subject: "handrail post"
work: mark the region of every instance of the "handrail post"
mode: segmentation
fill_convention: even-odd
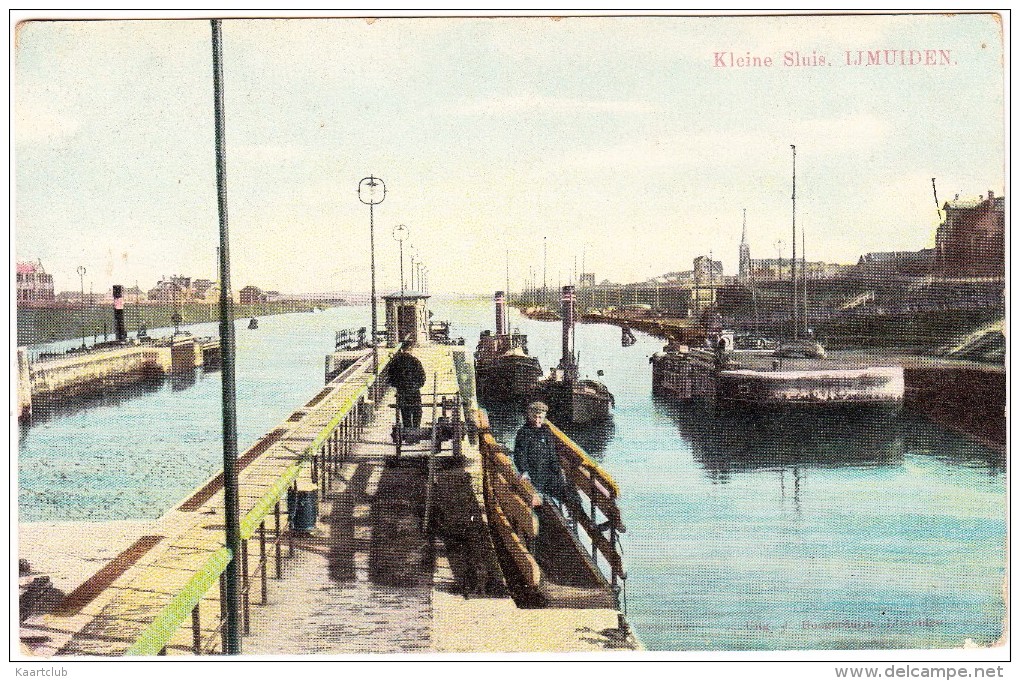
[[[276,579],[283,579],[282,563],[281,530],[280,504],[277,500],[274,510],[275,516],[274,535]]]
[[[242,583],[243,601],[242,605],[243,611],[243,631],[245,635],[250,635],[250,590],[249,567],[248,540],[241,540],[241,555]]]
[[[192,610],[192,651],[195,656],[201,656],[201,631],[200,608],[200,600]]]
[[[260,550],[261,587],[262,605],[268,605],[268,558],[266,550],[266,523],[264,518],[260,524],[259,530]]]
[[[219,577],[219,585],[220,591],[219,595],[220,613],[221,654],[225,655],[228,654],[228,633],[226,625],[227,609],[227,603],[225,597],[226,578],[225,573],[221,573]]]

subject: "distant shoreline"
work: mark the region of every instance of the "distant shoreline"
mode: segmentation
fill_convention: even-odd
[[[80,308],[70,307],[21,307],[16,309],[17,323],[17,346],[31,346],[81,337],[83,330],[87,341],[113,336],[113,310],[112,305],[95,305],[85,310],[85,321],[83,325]],[[134,337],[142,324],[148,329],[173,327],[174,306],[167,304],[156,304],[148,303],[137,306],[129,302],[125,306],[125,321],[129,337]],[[307,301],[276,301],[244,305],[234,304],[234,319],[305,312],[324,307],[324,304]],[[187,303],[180,306],[181,326],[218,320],[218,303]]]

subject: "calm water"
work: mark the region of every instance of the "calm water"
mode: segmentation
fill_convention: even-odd
[[[580,324],[577,341],[582,373],[594,378],[598,369],[617,399],[613,423],[599,432],[577,437],[619,482],[624,520],[628,618],[647,648],[658,650],[920,648],[960,646],[968,638],[985,645],[1001,636],[1006,535],[1005,471],[1001,457],[915,416],[865,417],[803,415],[787,419],[715,414],[652,399],[648,358],[662,342],[639,333],[637,345],[622,349],[617,328]],[[219,456],[219,373],[213,371],[184,386],[164,383],[45,418],[22,430],[19,459],[21,520],[156,518],[217,469]],[[245,448],[315,394],[322,384],[323,361],[336,329],[368,325],[368,308],[340,308],[321,313],[262,318],[257,332],[238,325],[238,404],[240,445]],[[435,317],[451,319],[471,350],[481,329],[493,327],[489,301],[436,303]],[[547,370],[559,356],[559,324],[514,318],[512,323],[529,335],[529,347]],[[509,440],[521,420],[516,413],[494,414],[494,428]]]

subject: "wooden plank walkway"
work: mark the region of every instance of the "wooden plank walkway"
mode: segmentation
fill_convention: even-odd
[[[297,543],[295,565],[268,606],[260,610],[250,637],[244,640],[244,654],[331,655],[378,653],[508,652],[567,652],[633,649],[634,639],[622,642],[616,638],[617,610],[553,608],[533,610],[519,609],[507,593],[486,526],[481,480],[481,459],[477,444],[463,443],[464,462],[454,465],[441,453],[431,525],[423,531],[425,473],[423,462],[403,461],[399,466],[388,465],[395,451],[390,439],[394,411],[388,407],[376,414],[321,507],[322,515],[313,535]],[[437,393],[450,395],[459,389],[450,347],[437,346],[415,348],[429,378],[423,401],[429,403],[434,379]],[[387,406],[396,400],[392,390],[382,400]],[[431,420],[427,406],[423,422]],[[424,454],[405,451],[404,457]]]
[[[508,595],[485,523],[480,454],[476,444],[464,441],[464,460],[454,465],[445,451],[440,456],[429,527],[423,528],[426,471],[420,445],[406,448],[401,465],[387,465],[395,450],[390,441],[394,394],[387,391],[356,446],[326,487],[315,530],[284,542],[281,555],[269,550],[267,603],[261,604],[257,576],[251,583],[250,631],[242,640],[242,653],[275,655],[428,652],[593,651],[631,647],[613,639],[618,613],[612,609],[518,609]],[[47,641],[34,649],[38,655],[122,656],[171,600],[223,545],[222,490],[213,478],[153,526],[152,539],[89,582],[76,590],[74,608],[36,617],[22,625],[22,633]],[[372,378],[363,364],[343,374],[249,450],[239,477],[241,517],[258,502]],[[439,394],[454,395],[460,387],[450,346],[416,347],[428,375],[424,401],[428,404],[434,385]],[[220,590],[214,583],[198,604],[198,631],[204,651],[219,651]],[[187,621],[173,635],[164,653],[192,655],[195,633]],[[258,562],[258,540],[246,549],[249,574]],[[272,535],[274,517],[271,512],[266,525]],[[426,406],[423,422],[430,422],[430,407]],[[308,481],[308,465],[300,476]]]

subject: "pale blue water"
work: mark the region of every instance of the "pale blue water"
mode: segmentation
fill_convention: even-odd
[[[1006,539],[1006,483],[1002,458],[916,416],[864,417],[797,416],[780,421],[679,407],[651,398],[649,357],[662,343],[639,332],[637,345],[622,349],[617,328],[580,324],[577,343],[583,373],[593,377],[599,368],[617,400],[613,423],[601,432],[578,437],[622,487],[628,619],[647,648],[655,650],[922,648],[959,646],[968,638],[986,646],[1002,634]],[[212,371],[186,386],[158,383],[136,395],[112,399],[36,422],[21,432],[19,459],[21,520],[157,518],[218,468],[220,373]],[[237,324],[239,437],[242,450],[316,394],[323,381],[323,357],[332,347],[334,330],[368,325],[368,308],[337,308],[321,313],[263,317],[256,332]],[[435,303],[436,318],[451,319],[471,352],[481,329],[492,327],[491,303],[487,301]],[[513,314],[513,324],[529,335],[529,346],[546,370],[559,358],[559,323],[526,321]],[[493,414],[496,433],[510,438],[520,421],[516,413]],[[215,325],[207,325],[192,332],[213,334]]]

